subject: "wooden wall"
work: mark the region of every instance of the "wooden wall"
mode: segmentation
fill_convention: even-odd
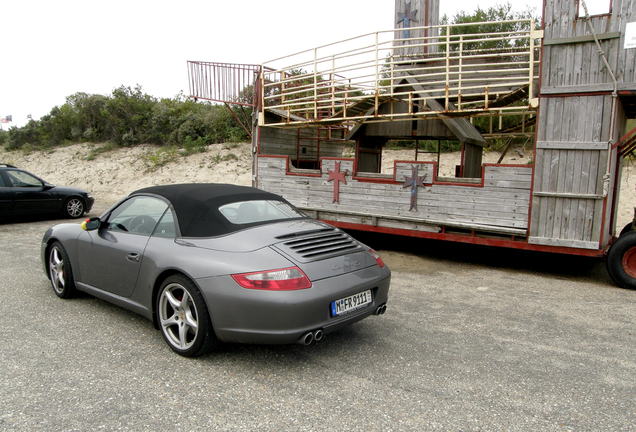
[[[625,118],[620,102],[611,95],[614,85],[598,51],[585,20],[577,18],[578,2],[574,0],[555,0],[545,2],[541,84],[529,242],[535,244],[596,249],[606,247],[613,233],[611,214],[617,200],[613,193],[614,185],[618,177],[616,151],[611,149],[611,143],[616,142],[623,133]],[[636,89],[635,62],[636,49],[624,50],[625,24],[636,19],[636,0],[613,0],[612,15],[592,17],[592,23],[618,82],[618,89]]]
[[[297,145],[300,145],[300,158],[307,160],[318,160],[318,157],[338,157],[342,156],[343,147],[345,143],[341,140],[329,140],[326,129],[310,128],[285,128],[259,127],[260,139],[260,154],[285,155],[290,156],[295,160],[297,152]],[[317,153],[318,147],[317,136],[320,136],[320,154]]]
[[[598,249],[600,239],[603,205],[603,177],[606,171],[608,151],[609,119],[611,115],[611,96],[593,96],[542,98],[536,151],[530,243]]]
[[[397,121],[370,123],[365,123],[356,135],[361,134],[368,136],[379,137],[413,139],[418,137],[434,139],[436,138],[445,139],[455,139],[455,135],[451,132],[442,120],[430,118],[417,120],[408,119]],[[400,113],[408,113],[408,106],[407,102],[401,101],[390,101],[379,106],[379,114]]]
[[[354,162],[349,159],[341,159],[341,171],[348,170],[347,183],[340,186],[340,203],[333,203],[333,183],[328,181],[328,171],[333,170],[336,160],[324,158],[320,171],[311,172],[317,176],[291,175],[286,173],[286,159],[260,156],[258,160],[258,187],[281,195],[298,207],[320,211],[321,217],[347,222],[372,224],[382,226],[439,232],[441,226],[446,226],[525,236],[528,223],[528,214],[532,168],[528,166],[485,166],[483,185],[452,185],[433,182],[433,163],[401,162],[396,164],[395,183],[382,183],[363,181],[351,177]],[[410,189],[402,187],[405,177],[410,176],[413,165],[418,167],[419,176],[424,176],[425,187],[418,189],[417,211],[410,210]],[[327,212],[330,216],[323,216]]]
[[[551,0],[545,2],[544,17],[544,47],[541,80],[541,94],[552,94],[570,92],[578,93],[601,90],[610,91],[613,86],[610,76],[603,63],[585,20],[577,17],[578,5],[577,0]],[[592,24],[606,54],[609,64],[614,71],[619,82],[619,88],[636,90],[636,49],[624,49],[625,29],[626,23],[636,21],[636,0],[612,0],[612,15],[592,17]]]

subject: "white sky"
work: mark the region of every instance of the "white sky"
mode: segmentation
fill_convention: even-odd
[[[29,113],[36,119],[65,102],[65,97],[79,91],[88,93],[109,94],[118,86],[140,84],[146,93],[159,97],[172,97],[182,90],[187,94],[187,77],[186,60],[200,60],[257,64],[281,56],[360,34],[393,28],[394,0],[245,0],[241,1],[199,0],[166,1],[162,0],[113,0],[105,1],[83,0],[11,0],[0,2],[0,116],[13,115],[13,125],[23,126]],[[485,8],[506,0],[441,0],[441,14],[453,15],[459,10],[472,11],[478,6]],[[530,5],[540,14],[541,0],[509,0],[515,9],[524,10]]]

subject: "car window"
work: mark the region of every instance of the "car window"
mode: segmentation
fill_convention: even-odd
[[[174,215],[171,209],[169,207],[162,216],[153,233],[153,237],[170,238],[176,238],[176,231]]]
[[[5,181],[4,178],[4,177],[1,172],[0,175],[0,187],[8,187],[8,186]]]
[[[9,181],[13,187],[43,187],[42,182],[34,176],[28,173],[23,171],[13,170],[6,170],[5,173]]]
[[[165,202],[157,198],[145,196],[139,196],[128,199],[112,211],[108,219],[108,230],[113,231],[125,232],[149,236],[153,231],[157,223],[164,213],[168,206]]]
[[[245,224],[275,220],[306,217],[286,202],[274,200],[254,200],[252,201],[245,201],[229,203],[219,207],[221,214],[233,224]]]

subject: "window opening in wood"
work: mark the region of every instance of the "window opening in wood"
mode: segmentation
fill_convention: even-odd
[[[486,163],[523,165],[532,163],[532,159],[533,151],[532,146],[533,138],[529,136],[517,136],[512,135],[493,139],[489,139],[485,147],[483,162]]]
[[[345,129],[340,127],[321,127],[317,128],[298,128],[295,132],[295,146],[293,152],[290,156],[290,162],[292,167],[297,169],[314,170],[320,170],[320,157],[343,157],[346,144],[351,142],[345,140]]]
[[[611,13],[612,0],[585,0],[586,5],[590,16],[605,15]],[[581,0],[577,0],[578,4],[578,18],[585,18],[586,14]]]
[[[380,174],[393,175],[394,171],[394,164],[395,160],[402,161],[435,162],[437,169],[436,176],[451,179],[456,182],[462,174],[462,146],[460,142],[456,140],[438,139],[395,140],[389,140],[386,145],[382,147],[381,162],[381,169]],[[359,173],[361,171],[360,167],[365,167],[359,163]]]

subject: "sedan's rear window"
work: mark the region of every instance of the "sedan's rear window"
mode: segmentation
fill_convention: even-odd
[[[273,200],[251,200],[249,201],[244,201],[228,203],[219,207],[219,211],[227,220],[233,224],[248,224],[278,220],[300,218],[307,217],[285,202]]]

